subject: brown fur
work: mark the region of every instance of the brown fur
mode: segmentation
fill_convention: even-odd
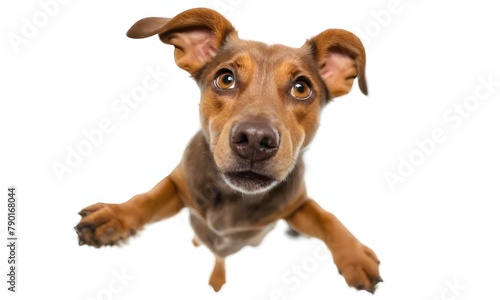
[[[80,211],[82,219],[76,228],[80,243],[98,247],[102,245],[113,245],[128,238],[147,224],[167,218],[188,207],[190,213],[190,221],[195,233],[193,245],[205,244],[214,254],[217,260],[209,282],[217,292],[225,282],[225,258],[246,246],[257,246],[279,219],[285,219],[297,232],[322,239],[332,252],[334,261],[350,286],[373,292],[377,283],[381,281],[378,270],[378,259],[372,250],[362,244],[331,214],[325,211],[307,196],[303,176],[302,150],[309,145],[317,130],[321,110],[331,98],[348,93],[357,76],[362,93],[367,93],[364,71],[365,67],[365,53],[361,42],[351,33],[341,30],[328,30],[309,40],[300,48],[296,49],[280,45],[266,45],[259,42],[240,40],[231,24],[219,14],[209,9],[192,9],[172,18],[148,18],[138,21],[128,32],[129,37],[140,38],[158,34],[161,40],[176,47],[174,57],[178,65],[190,73],[198,84],[202,92],[200,107],[201,129],[190,142],[178,167],[150,191],[136,196],[122,204],[95,204]],[[245,124],[244,136],[260,142],[260,148],[247,148],[242,152],[237,151],[241,146],[235,137],[240,124]],[[230,80],[221,87],[218,82],[224,74],[231,74]]]

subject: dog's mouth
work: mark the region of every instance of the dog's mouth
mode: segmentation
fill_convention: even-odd
[[[253,194],[260,193],[264,192],[272,188],[277,182],[276,180],[266,175],[262,174],[249,170],[245,171],[241,171],[225,172],[224,177],[225,181],[232,187],[237,190],[244,193],[249,193]]]

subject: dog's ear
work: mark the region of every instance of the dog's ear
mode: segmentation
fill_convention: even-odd
[[[194,8],[186,11],[172,18],[163,18],[153,17],[141,19],[132,26],[127,33],[127,36],[131,38],[143,38],[158,34],[161,40],[165,43],[175,46],[174,58],[178,66],[193,75],[215,56],[217,51],[228,34],[232,33],[236,34],[235,30],[230,22],[217,12],[206,8]]]
[[[320,74],[330,93],[330,97],[338,97],[347,94],[351,89],[354,79],[358,78],[359,87],[363,94],[367,95],[368,91],[365,76],[365,51],[360,39],[350,32],[339,29],[329,29],[308,40],[304,46],[311,49],[318,67]]]

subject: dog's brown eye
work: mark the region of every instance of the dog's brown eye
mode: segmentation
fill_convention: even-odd
[[[233,73],[228,70],[223,72],[215,78],[214,83],[216,87],[222,90],[229,90],[234,88],[235,86],[235,79]]]
[[[291,91],[291,95],[296,98],[300,100],[305,100],[309,98],[311,96],[312,92],[310,85],[304,80],[300,80],[295,81],[292,87]]]

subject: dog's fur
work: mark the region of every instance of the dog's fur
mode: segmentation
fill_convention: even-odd
[[[197,8],[182,13],[173,18],[146,18],[135,23],[126,34],[132,38],[143,38],[158,34],[163,43],[175,45],[174,57],[178,66],[191,74],[201,89],[200,115],[201,129],[190,142],[178,167],[150,191],[136,196],[122,204],[94,204],[80,211],[82,219],[76,228],[80,243],[98,247],[102,245],[114,245],[126,239],[147,224],[173,216],[184,208],[189,209],[191,224],[195,232],[194,245],[204,244],[215,254],[216,262],[209,283],[217,292],[225,282],[224,258],[248,245],[257,246],[278,220],[283,219],[297,232],[323,240],[332,253],[334,261],[349,286],[373,292],[380,279],[378,268],[379,261],[373,251],[361,243],[331,214],[325,211],[307,196],[303,176],[302,150],[309,145],[318,127],[320,111],[331,99],[348,93],[356,76],[362,93],[367,94],[365,75],[365,51],[359,39],[350,32],[337,29],[327,30],[309,40],[300,48],[292,48],[281,45],[267,45],[259,42],[240,40],[234,28],[223,16],[209,9]]]

